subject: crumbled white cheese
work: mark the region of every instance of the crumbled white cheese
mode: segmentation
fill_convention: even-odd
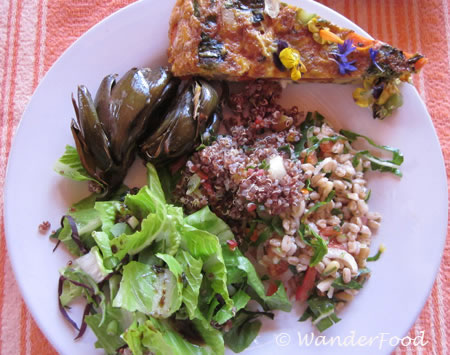
[[[358,271],[358,267],[356,262],[353,256],[346,251],[338,248],[328,248],[328,252],[326,256],[327,258],[332,259],[336,259],[341,262],[347,267],[351,269],[352,274],[356,274]]]
[[[284,162],[282,157],[278,155],[277,155],[269,159],[269,173],[272,178],[280,180],[287,174],[286,170],[284,166]]]

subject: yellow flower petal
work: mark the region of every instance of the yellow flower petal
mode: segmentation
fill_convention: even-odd
[[[298,67],[294,67],[293,69],[292,67],[291,74],[291,79],[295,81],[299,80],[300,78],[301,80],[301,74],[302,76],[300,69],[299,71]]]
[[[287,47],[289,48],[286,48],[281,51],[279,56],[280,60],[284,66],[288,69],[294,68],[295,67],[299,65],[300,59],[300,53],[295,49],[291,48]]]
[[[302,63],[304,62],[300,61],[300,72],[302,73],[306,73],[307,71],[306,66]]]
[[[356,104],[361,107],[367,107],[372,103],[373,99],[370,91],[366,91],[366,90],[362,88],[358,88],[354,90],[353,94],[353,98]]]
[[[370,77],[368,78],[367,78],[363,81],[363,85],[364,89],[368,90],[372,88],[373,86],[374,80],[375,82],[375,77]]]

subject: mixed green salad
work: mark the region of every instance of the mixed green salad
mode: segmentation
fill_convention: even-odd
[[[107,354],[115,354],[127,348],[134,354],[224,354],[225,345],[237,353],[248,347],[258,334],[261,324],[258,318],[262,316],[273,318],[272,310],[290,311],[291,305],[281,281],[272,296],[267,296],[264,286],[251,263],[234,244],[234,236],[228,225],[206,207],[186,217],[181,208],[168,203],[154,165],[147,163],[148,182],[143,188],[130,190],[124,186],[107,201],[100,201],[95,193],[72,206],[62,220],[61,227],[51,236],[66,246],[75,259],[60,271],[59,290],[59,303],[62,314],[79,332],[80,338],[88,325],[97,337],[96,347],[104,349]],[[88,178],[74,149],[69,147],[54,169],[67,176],[81,181]],[[86,299],[86,306],[80,326],[69,315],[70,304],[79,297]]]

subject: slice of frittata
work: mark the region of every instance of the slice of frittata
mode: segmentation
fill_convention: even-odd
[[[362,106],[372,106],[374,118],[384,118],[401,104],[401,96],[397,86],[400,81],[409,81],[411,74],[418,72],[427,61],[422,55],[406,53],[378,40],[373,40],[360,36],[352,30],[339,27],[320,17],[293,6],[273,0],[177,0],[171,16],[169,34],[170,45],[168,52],[169,62],[174,75],[183,77],[198,75],[203,77],[230,80],[250,80],[259,78],[274,79],[291,79],[296,81],[334,83],[362,82],[364,86],[353,93],[356,103]]]

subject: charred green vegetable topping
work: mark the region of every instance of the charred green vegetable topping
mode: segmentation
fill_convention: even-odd
[[[212,67],[216,64],[221,62],[225,59],[226,53],[223,43],[211,37],[205,33],[201,33],[201,41],[199,45],[198,52],[199,60],[200,64],[208,67]]]

